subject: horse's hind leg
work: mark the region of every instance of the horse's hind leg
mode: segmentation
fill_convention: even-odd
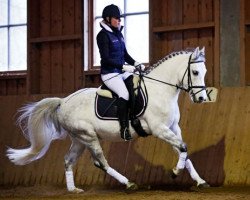
[[[72,144],[68,152],[65,156],[65,169],[66,183],[68,191],[78,193],[83,192],[83,190],[75,187],[74,181],[73,170],[73,165],[75,164],[79,157],[83,152],[85,148],[85,147],[81,142],[76,139],[71,138],[72,140]]]
[[[104,156],[103,151],[98,139],[96,138],[95,140],[91,140],[93,141],[87,146],[94,160],[94,165],[99,168],[101,169],[124,185],[126,185],[127,189],[137,189],[137,185],[131,182],[124,176],[119,173],[114,169],[110,167],[107,161]]]

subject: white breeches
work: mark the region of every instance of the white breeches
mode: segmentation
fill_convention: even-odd
[[[126,100],[129,100],[129,93],[124,82],[124,80],[128,78],[130,76],[134,74],[127,72],[125,72],[121,74],[117,73],[112,73],[101,75],[101,78],[104,83],[107,87],[118,95],[118,97],[121,97]]]

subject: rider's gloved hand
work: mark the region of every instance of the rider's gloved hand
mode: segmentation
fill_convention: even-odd
[[[135,61],[134,65],[135,67],[141,69],[139,70],[144,71],[146,67],[145,68],[145,64],[144,66],[143,64],[136,61]]]
[[[123,65],[123,71],[129,72],[132,73],[134,72],[136,68],[134,66],[128,65]]]

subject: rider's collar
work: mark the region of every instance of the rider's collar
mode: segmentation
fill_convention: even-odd
[[[104,20],[100,22],[100,26],[106,30],[110,32],[113,32],[112,28],[107,24],[106,24]],[[123,27],[124,26],[119,26],[118,29],[120,31],[122,31]]]

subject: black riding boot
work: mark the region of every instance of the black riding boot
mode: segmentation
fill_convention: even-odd
[[[129,93],[129,103],[130,113],[130,117],[132,120],[136,118],[135,113],[134,115],[135,110],[134,112],[135,108],[135,95],[134,90],[133,79],[133,75],[130,76],[124,81]]]
[[[131,75],[124,81],[128,90],[130,99],[129,100],[130,114],[131,124],[132,126],[139,136],[144,137],[148,136],[148,135],[142,127],[140,121],[137,117],[135,113],[135,93],[133,81],[133,75]]]
[[[119,98],[118,101],[118,117],[120,125],[120,129],[121,137],[122,138],[127,141],[132,139],[132,138],[129,132],[129,128],[128,113],[128,101],[122,98]]]

